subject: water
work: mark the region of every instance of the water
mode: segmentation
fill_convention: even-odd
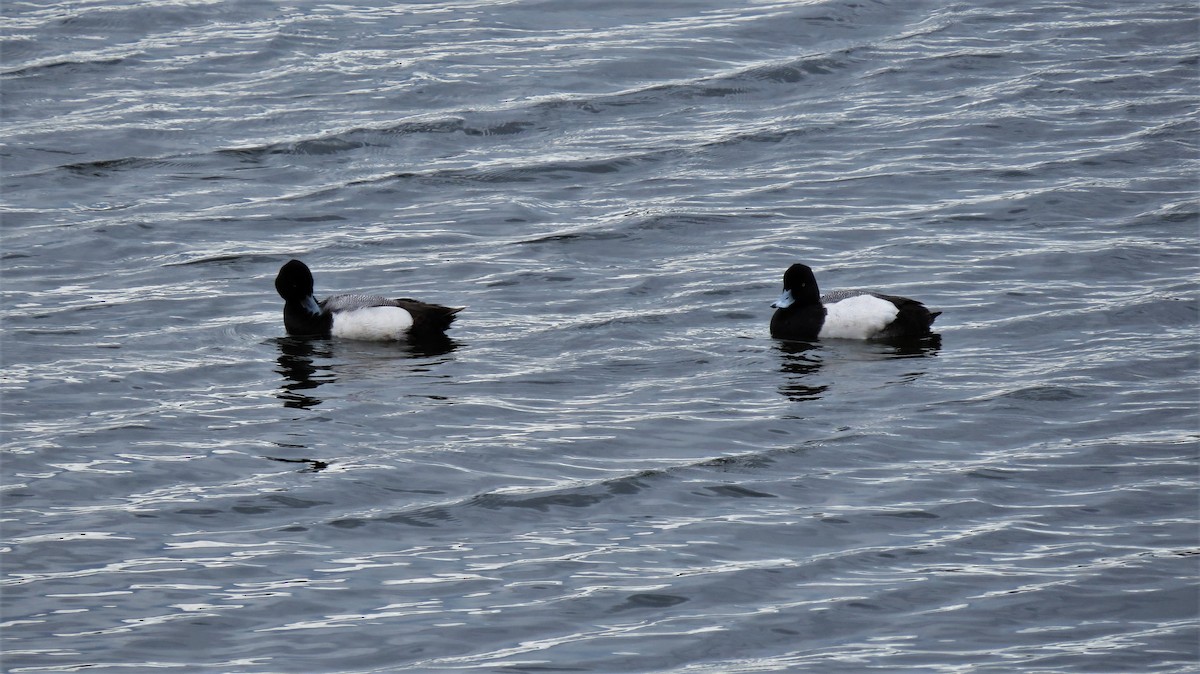
[[[465,670],[496,672],[1186,672],[1200,668],[1197,508],[1197,14],[1193,2],[762,2],[144,3],[109,2],[6,2],[3,9],[3,454],[2,643],[4,671],[379,672]],[[363,291],[469,306],[442,348],[286,339],[272,277],[291,256],[313,266],[319,293]],[[940,341],[904,346],[852,343],[791,344],[770,340],[766,329],[784,268],[800,260],[813,266],[824,289],[867,287],[916,297],[939,311]]]

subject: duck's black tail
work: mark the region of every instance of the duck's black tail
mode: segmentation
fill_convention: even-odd
[[[445,332],[450,326],[458,313],[466,307],[450,307],[404,298],[395,300],[398,306],[408,311],[413,317],[413,324],[409,330],[410,339],[426,339],[443,337]]]
[[[879,296],[890,300],[896,305],[898,312],[893,322],[880,337],[889,338],[898,338],[921,337],[931,334],[931,327],[934,321],[942,312],[938,311],[931,312],[923,304],[918,301],[906,298],[889,296]]]

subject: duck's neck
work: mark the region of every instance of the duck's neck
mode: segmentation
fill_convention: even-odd
[[[297,303],[300,310],[314,316],[319,316],[322,312],[321,308],[314,296],[310,294]]]

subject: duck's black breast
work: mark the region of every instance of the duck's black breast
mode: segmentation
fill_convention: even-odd
[[[803,340],[814,340],[818,338],[826,316],[826,309],[819,303],[804,305],[794,305],[784,308],[776,309],[770,323],[770,332],[773,337],[782,339]]]
[[[284,313],[285,329],[290,335],[329,336],[332,328],[332,316],[329,312],[324,311],[314,314],[300,302],[285,302]]]

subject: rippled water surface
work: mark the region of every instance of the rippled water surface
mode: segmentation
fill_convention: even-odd
[[[462,670],[493,672],[1189,672],[1200,666],[1197,353],[1197,13],[1194,2],[893,1],[475,2],[368,3],[85,0],[3,3],[2,457],[1,640],[4,671],[380,672]],[[313,266],[319,293],[362,291],[467,306],[446,345],[423,347],[286,338],[272,278],[292,256]],[[797,260],[813,265],[824,289],[867,287],[918,298],[939,311],[938,338],[914,344],[778,342],[766,330],[783,269]]]

